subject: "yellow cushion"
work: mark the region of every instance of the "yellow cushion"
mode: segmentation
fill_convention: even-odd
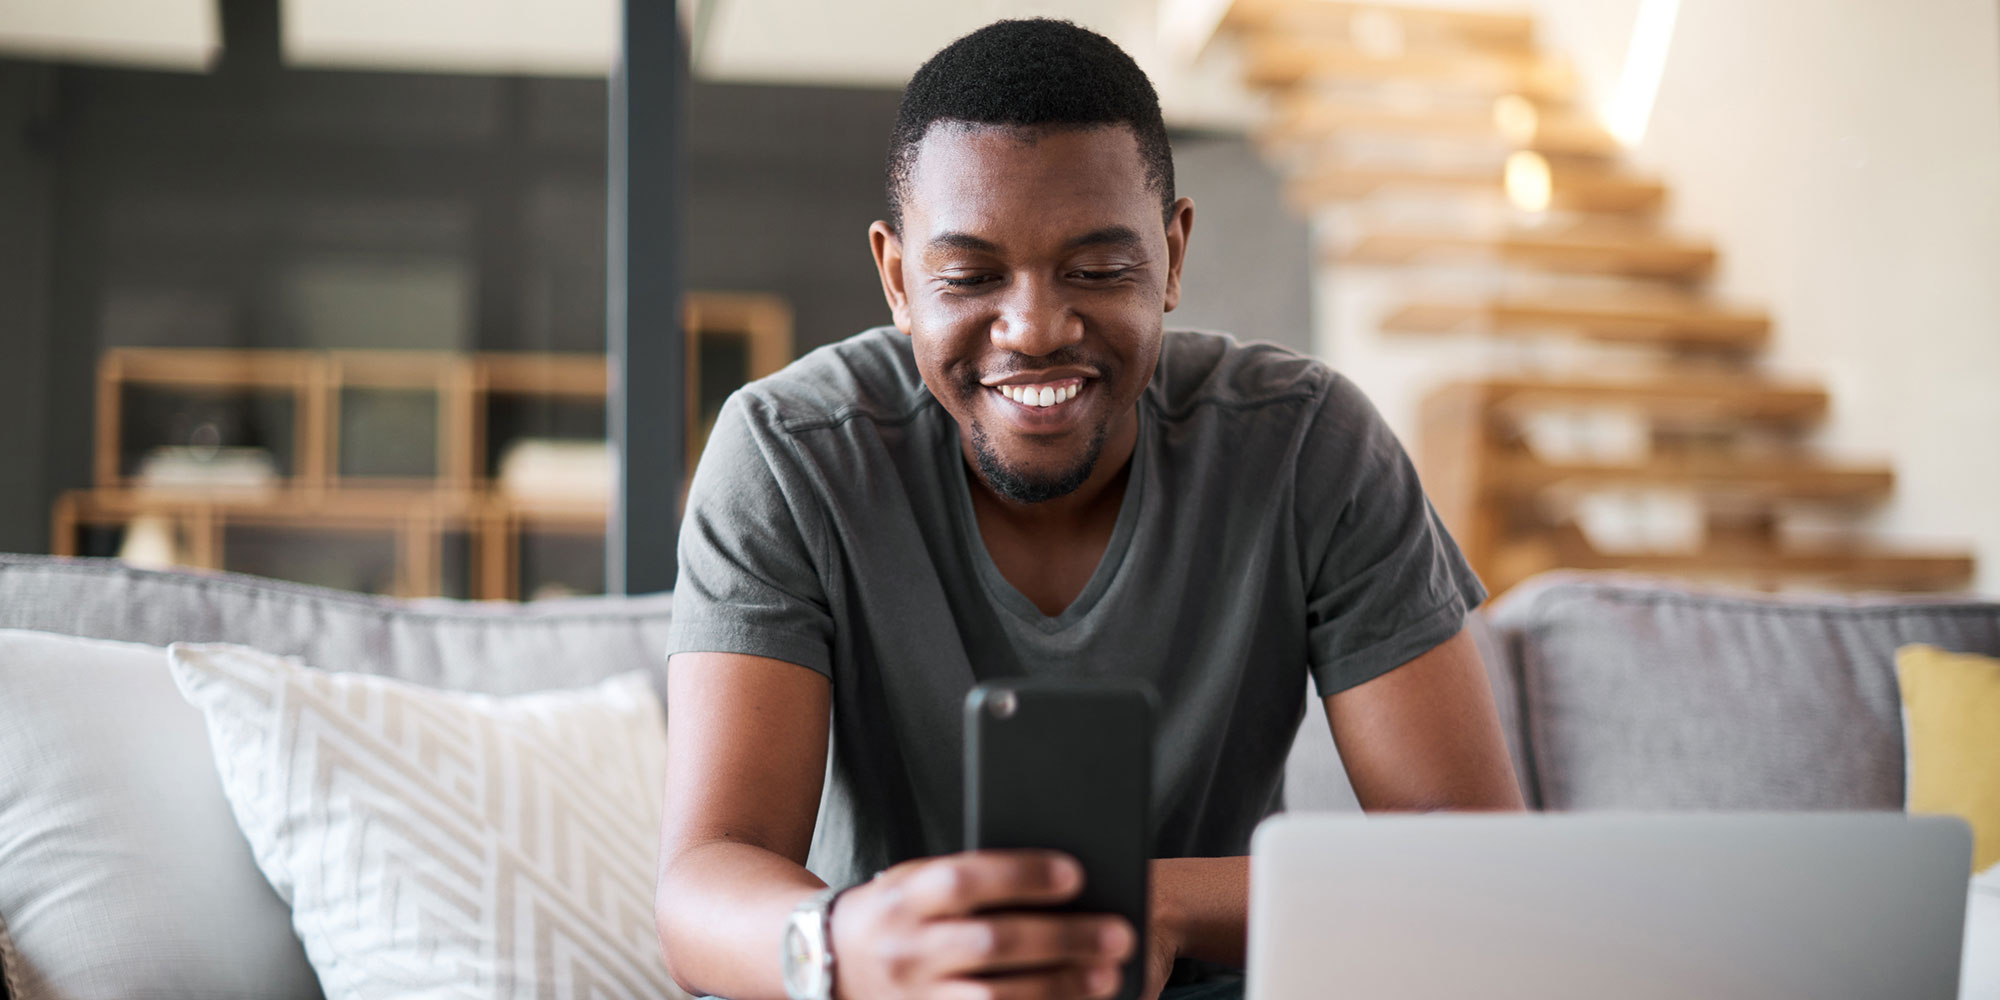
[[[1910,645],[1897,650],[1897,667],[1904,709],[1907,782],[1906,805],[1909,812],[1953,814],[1970,823],[1974,834],[1973,871],[1982,871],[2000,862],[2000,659],[1972,654],[1958,654],[1923,645]]]

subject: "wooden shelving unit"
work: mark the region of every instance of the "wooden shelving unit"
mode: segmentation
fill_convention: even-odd
[[[465,596],[482,599],[522,598],[520,546],[530,532],[601,538],[607,517],[606,504],[554,494],[543,498],[509,493],[488,466],[491,406],[509,399],[561,403],[603,410],[608,394],[608,364],[604,356],[559,354],[175,349],[114,349],[102,356],[97,374],[95,487],[63,493],[53,511],[53,550],[58,555],[80,554],[86,529],[121,529],[146,520],[172,533],[181,565],[216,570],[233,568],[227,539],[230,528],[258,527],[310,535],[370,535],[393,540],[393,572],[379,589],[401,596],[441,596],[448,575],[465,580]],[[276,394],[289,402],[291,464],[266,486],[167,487],[149,484],[131,466],[124,436],[127,394],[134,389],[200,395]],[[706,293],[688,297],[689,472],[705,439],[698,417],[710,400],[700,398],[703,353],[734,337],[728,356],[745,358],[741,381],[764,376],[784,366],[793,354],[791,312],[783,302],[770,296]],[[421,477],[356,474],[343,468],[342,410],[365,392],[421,392],[435,397],[434,468]],[[445,536],[463,536],[465,564],[447,574]]]

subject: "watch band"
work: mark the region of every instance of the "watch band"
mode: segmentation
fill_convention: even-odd
[[[831,941],[831,917],[834,904],[844,889],[829,886],[798,904],[792,911],[782,955],[785,986],[790,1000],[832,1000],[834,993],[835,959]],[[803,943],[810,954],[800,954],[797,947]],[[801,967],[801,962],[811,962],[816,968]],[[793,935],[800,935],[804,941],[794,942]]]

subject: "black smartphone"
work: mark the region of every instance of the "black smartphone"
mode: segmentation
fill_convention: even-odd
[[[1156,695],[1142,683],[1081,679],[1024,679],[983,684],[973,689],[965,704],[966,849],[1052,849],[1070,854],[1083,865],[1086,881],[1078,898],[1060,909],[1075,912],[1119,914],[1130,921],[1139,938],[1133,958],[1125,967],[1119,1000],[1135,998],[1143,986],[1149,895],[1151,764]]]

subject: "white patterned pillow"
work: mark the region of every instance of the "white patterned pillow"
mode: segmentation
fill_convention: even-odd
[[[292,919],[329,1000],[365,997],[679,997],[659,958],[652,906],[665,754],[664,715],[643,673],[626,674],[585,689],[503,697],[434,690],[371,675],[327,672],[239,646],[176,644],[168,649],[175,682],[203,713],[225,793],[263,873],[292,908]]]

